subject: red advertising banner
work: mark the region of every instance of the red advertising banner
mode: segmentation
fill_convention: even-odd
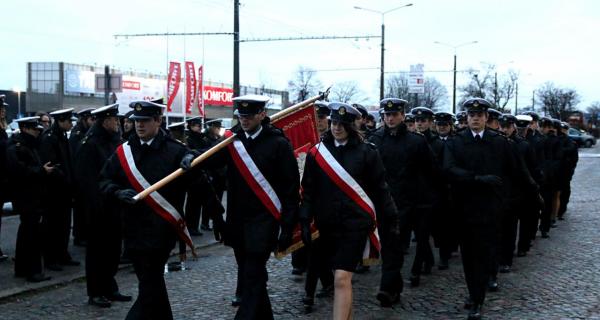
[[[168,77],[168,83],[167,92],[168,98],[167,107],[167,111],[170,112],[172,111],[172,104],[177,94],[180,85],[181,77],[181,64],[177,62],[170,62]]]
[[[233,106],[233,100],[232,102],[233,94],[233,88],[217,87],[208,86],[204,86],[203,89],[204,104],[212,105]]]
[[[186,93],[185,106],[186,114],[191,114],[193,105],[195,100],[197,87],[196,82],[196,77],[194,63],[189,61],[185,61],[186,81]]]
[[[138,92],[141,88],[141,83],[137,81],[131,81],[123,80],[122,84],[122,88],[125,89],[134,90],[138,90]]]
[[[198,70],[198,102],[197,100],[199,115],[204,118],[204,99],[203,94],[204,90],[203,81],[203,65],[201,65]]]

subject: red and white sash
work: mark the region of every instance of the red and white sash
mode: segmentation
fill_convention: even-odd
[[[278,222],[281,218],[281,203],[275,191],[255,163],[240,140],[236,138],[233,143],[232,143],[227,146],[230,154],[236,167],[246,182],[268,211],[274,216]],[[225,131],[225,137],[228,138],[234,134],[230,131]]]
[[[144,199],[145,203],[152,208],[154,212],[173,226],[182,240],[195,252],[195,249],[190,235],[186,226],[185,221],[175,207],[174,207],[159,193],[156,190]],[[117,148],[117,152],[118,158],[130,184],[138,193],[150,187],[151,185],[143,176],[136,167],[134,159],[129,142],[125,142]]]
[[[322,142],[315,145],[310,151],[319,166],[334,183],[351,199],[370,216],[374,223],[374,228],[370,231],[363,253],[363,262],[369,262],[378,259],[381,246],[378,233],[375,207],[372,201],[363,189],[358,183],[340,164],[333,156]]]

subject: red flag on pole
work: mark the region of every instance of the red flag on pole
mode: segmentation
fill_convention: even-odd
[[[172,104],[177,94],[180,85],[181,77],[181,67],[180,63],[176,62],[170,62],[168,78],[168,83],[167,92],[168,98],[167,107],[167,111],[170,112],[172,111]]]
[[[185,106],[186,114],[191,114],[193,105],[195,100],[197,87],[196,82],[196,77],[194,63],[189,61],[185,61],[186,81],[186,95]]]
[[[198,70],[198,101],[197,99],[199,115],[204,118],[204,96],[203,75],[203,65],[201,65]]]

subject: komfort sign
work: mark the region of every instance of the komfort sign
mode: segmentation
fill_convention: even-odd
[[[233,100],[232,102],[233,94],[233,88],[222,87],[204,86],[203,89],[204,104],[207,105],[232,106],[233,106]]]

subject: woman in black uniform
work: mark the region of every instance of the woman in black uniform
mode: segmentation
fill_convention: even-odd
[[[313,147],[307,156],[302,183],[304,193],[300,214],[300,219],[303,226],[303,241],[310,242],[306,227],[314,217],[316,225],[320,232],[321,242],[325,249],[329,258],[330,268],[334,270],[334,302],[333,319],[350,319],[352,315],[352,290],[351,281],[353,272],[361,259],[369,260],[377,257],[380,247],[376,228],[390,228],[381,225],[381,221],[398,221],[388,218],[397,216],[397,210],[390,196],[384,177],[384,167],[374,145],[365,143],[362,137],[353,123],[360,112],[348,104],[333,102],[329,104],[331,111],[331,130],[323,135],[322,142]]]

